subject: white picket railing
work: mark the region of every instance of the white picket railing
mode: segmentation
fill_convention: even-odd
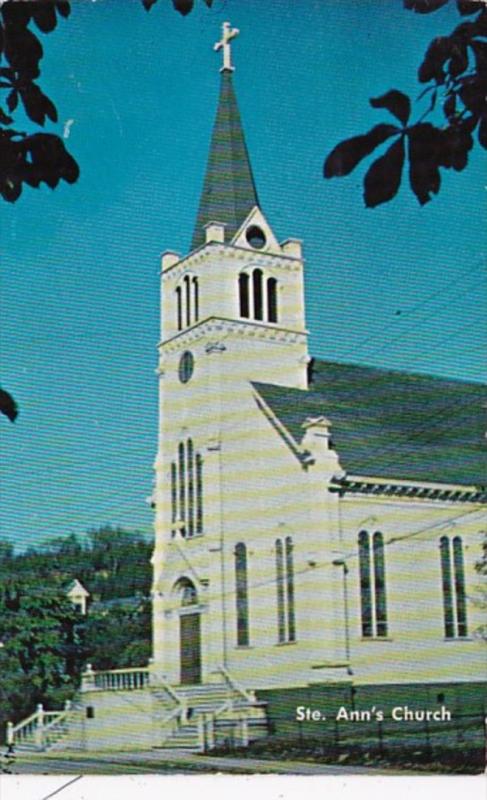
[[[35,712],[15,725],[11,722],[7,722],[6,740],[7,746],[19,746],[27,744],[32,744],[40,750],[44,749],[61,722],[67,718],[71,710],[71,703],[68,699],[65,703],[64,709],[56,711],[45,711],[42,704],[38,704]]]
[[[149,685],[149,667],[142,667],[96,671],[93,670],[91,664],[88,664],[86,670],[82,675],[81,692],[100,690],[111,690],[116,691],[142,689]]]

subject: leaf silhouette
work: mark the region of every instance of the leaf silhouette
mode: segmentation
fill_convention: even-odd
[[[403,4],[406,9],[411,10],[417,13],[425,14],[433,12],[445,5],[450,0],[404,0]]]
[[[392,136],[400,132],[396,126],[385,124],[379,124],[373,128],[366,134],[353,137],[338,144],[325,160],[324,167],[324,177],[327,178],[344,176],[349,174],[361,160],[371,153],[375,148]]]
[[[41,125],[44,125],[46,116],[53,121],[57,121],[57,112],[54,105],[35,83],[30,83],[26,88],[21,90],[21,96],[26,112],[31,119]]]
[[[11,422],[14,422],[18,414],[18,408],[17,404],[12,396],[8,392],[1,388],[0,389],[0,413],[4,414]]]
[[[479,12],[480,8],[479,7],[479,0],[457,0],[457,7],[459,12],[462,16],[474,14]]]
[[[406,125],[409,119],[411,108],[410,100],[408,96],[397,90],[394,89],[379,97],[370,99],[370,105],[375,108],[385,108],[399,120],[404,125]]]
[[[436,37],[430,44],[427,50],[422,63],[418,70],[418,80],[423,83],[433,80],[440,84],[444,83],[445,77],[444,65],[454,54],[454,45],[449,37]]]
[[[440,157],[445,144],[441,139],[441,132],[429,123],[419,123],[410,129],[409,134],[410,186],[422,206],[431,200],[431,195],[438,193],[441,181],[439,169]]]
[[[383,156],[382,156],[373,163],[366,174],[364,181],[364,199],[367,207],[375,207],[392,199],[397,193],[400,186],[405,153],[404,142],[404,136],[401,136],[397,141],[392,144]]]

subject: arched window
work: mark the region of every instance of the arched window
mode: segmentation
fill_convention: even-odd
[[[178,448],[179,476],[179,505],[180,519],[182,523],[186,523],[186,471],[185,448],[183,443],[180,443]],[[180,531],[184,537],[186,534],[186,529],[184,524]]]
[[[373,548],[371,553],[369,532],[361,531],[358,538],[359,558],[359,571],[361,606],[361,619],[362,637],[387,637],[387,620],[384,543],[382,533],[376,532],[372,537]]]
[[[460,537],[456,536],[453,540],[453,556],[455,580],[456,605],[457,617],[457,636],[462,637],[468,636],[467,635],[466,601],[463,550],[462,541]]]
[[[275,323],[278,321],[277,300],[277,279],[270,277],[267,281],[267,318],[269,322]]]
[[[203,533],[203,460],[201,455],[197,452],[196,457],[196,531],[199,535]]]
[[[188,275],[184,276],[185,298],[185,302],[186,310],[185,318],[186,326],[190,326],[191,322],[191,290],[190,279]]]
[[[252,276],[253,288],[254,314],[254,318],[257,320],[263,320],[263,271],[257,268],[253,272]]]
[[[240,273],[239,278],[239,298],[240,316],[244,318],[249,318],[250,314],[249,299],[249,275],[246,273]]]
[[[248,603],[248,587],[247,564],[247,551],[244,543],[237,543],[235,550],[235,571],[236,593],[237,634],[237,644],[240,646],[248,646],[249,642],[249,626]]]
[[[376,636],[387,636],[386,590],[385,583],[385,565],[383,535],[379,532],[375,532],[373,537],[374,567],[375,603],[375,610]]]
[[[197,591],[195,587],[188,579],[184,578],[180,580],[181,596],[181,606],[185,607],[199,604],[198,603],[198,598]]]
[[[282,540],[277,539],[275,544],[276,550],[276,577],[277,599],[278,638],[279,643],[286,641],[285,608],[284,564]]]
[[[191,537],[194,535],[194,460],[194,450],[192,440],[188,438],[187,445],[187,472],[188,494],[188,536]]]
[[[456,535],[451,543],[449,537],[443,536],[440,540],[440,553],[442,584],[444,623],[445,638],[463,637],[467,636],[466,598],[462,538]]]
[[[276,557],[276,577],[277,599],[278,633],[278,642],[291,642],[296,640],[294,584],[293,543],[291,537],[286,537],[284,543],[281,539],[277,539],[275,543]]]
[[[171,518],[173,525],[177,520],[177,468],[174,462],[171,465]]]
[[[365,531],[361,531],[358,538],[359,554],[360,595],[361,597],[361,616],[362,636],[369,637],[373,635],[372,618],[371,584],[370,577],[370,553],[369,534]]]
[[[197,277],[193,277],[192,281],[193,289],[193,300],[194,318],[194,322],[197,322],[199,319],[199,285]]]
[[[177,451],[177,459],[171,465],[171,517],[173,528],[173,536],[178,529],[182,536],[189,538],[203,533],[203,463],[201,455],[195,451],[193,440],[189,438],[184,442],[180,442]]]
[[[294,641],[296,637],[295,622],[294,593],[294,576],[293,553],[293,545],[291,537],[286,537],[285,543],[286,551],[286,578],[287,600],[287,609],[288,613],[287,617],[288,627],[288,641]]]
[[[176,295],[177,317],[177,327],[178,331],[182,330],[182,296],[181,287],[176,287]]]

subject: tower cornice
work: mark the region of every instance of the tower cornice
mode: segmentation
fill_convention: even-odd
[[[169,274],[173,277],[209,259],[215,254],[237,260],[247,261],[258,266],[281,266],[286,269],[299,270],[306,260],[294,256],[257,251],[234,245],[212,242],[202,245],[165,269],[161,270],[162,280],[166,280]]]
[[[306,341],[309,331],[280,327],[276,325],[252,320],[235,320],[216,316],[207,318],[166,340],[160,342],[158,346],[161,353],[179,352],[190,344],[210,336],[218,335],[218,336],[234,334],[241,338],[243,337],[266,341],[277,344],[292,344]]]

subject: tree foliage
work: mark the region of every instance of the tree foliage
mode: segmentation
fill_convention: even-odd
[[[483,148],[487,148],[487,4],[478,0],[457,0],[456,4],[459,14],[465,19],[447,36],[436,37],[429,45],[418,71],[418,81],[426,86],[419,97],[428,101],[427,110],[411,123],[411,99],[400,91],[393,88],[381,96],[370,100],[371,107],[386,110],[395,118],[395,123],[380,123],[363,135],[355,136],[338,144],[324,161],[324,176],[328,178],[346,176],[365,158],[387,142],[388,146],[384,153],[372,163],[364,177],[364,199],[366,207],[374,207],[391,200],[399,190],[406,161],[408,161],[410,186],[421,205],[427,204],[440,189],[442,168],[461,171],[467,166],[469,154],[476,139]],[[450,0],[403,0],[404,8],[423,14],[435,12]],[[431,114],[433,121],[424,121]],[[436,123],[439,116],[442,122]]]

